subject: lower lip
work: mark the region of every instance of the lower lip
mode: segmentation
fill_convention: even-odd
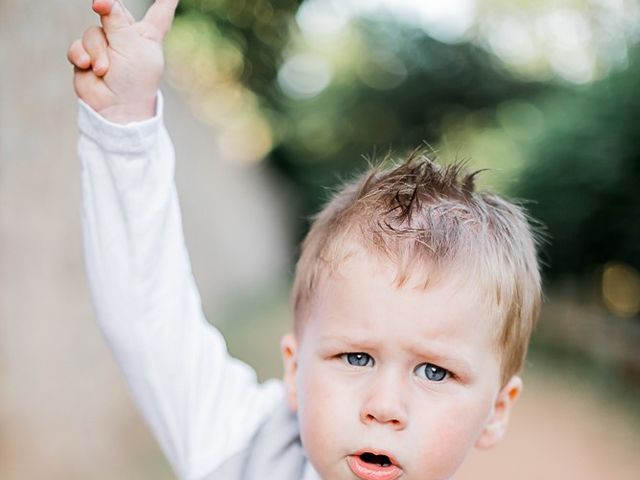
[[[350,455],[352,456],[347,457],[347,463],[354,474],[359,478],[363,480],[395,480],[402,474],[402,470],[397,465],[391,465],[386,467],[375,464],[368,463],[364,461],[358,456]]]

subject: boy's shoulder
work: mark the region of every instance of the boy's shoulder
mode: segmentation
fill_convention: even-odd
[[[222,478],[226,480],[262,480],[265,476],[265,472],[269,472],[269,478],[277,478],[281,480],[301,480],[309,466],[301,443],[297,415],[288,408],[286,402],[282,401],[275,406],[271,415],[265,419],[245,448],[233,455],[221,464],[220,466],[203,480],[212,480]]]

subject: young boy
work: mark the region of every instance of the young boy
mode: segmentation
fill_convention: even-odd
[[[492,447],[504,434],[511,408],[521,390],[520,370],[540,303],[540,283],[533,237],[523,211],[497,196],[473,191],[473,175],[463,175],[459,166],[442,168],[418,154],[389,169],[375,169],[343,188],[317,217],[305,241],[296,272],[292,298],[294,333],[284,336],[281,346],[285,367],[284,382],[273,380],[258,385],[252,368],[228,356],[222,336],[204,319],[185,248],[173,175],[173,147],[162,124],[162,96],[157,94],[162,68],[162,39],[169,29],[178,0],[156,0],[142,21],[136,23],[118,0],[95,0],[92,7],[101,17],[101,27],[92,27],[69,48],[69,59],[75,67],[74,86],[80,100],[79,124],[84,206],[83,222],[87,270],[99,323],[140,408],[180,479],[298,479],[438,480],[451,478],[472,447]]]

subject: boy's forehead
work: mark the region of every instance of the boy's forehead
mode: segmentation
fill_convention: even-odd
[[[408,315],[415,320],[415,330],[419,330],[423,323],[436,318],[441,319],[444,326],[447,322],[454,324],[462,317],[472,316],[479,323],[486,324],[492,316],[489,306],[470,279],[454,269],[438,268],[434,265],[423,265],[411,268],[406,272],[389,260],[360,250],[353,251],[334,269],[323,278],[318,293],[318,306],[325,314],[334,312],[335,315],[350,313],[340,320],[346,328],[345,322],[360,319],[366,323],[367,316],[372,316],[379,312],[385,312],[390,321],[399,315]],[[399,276],[406,274],[406,280],[398,282]]]
[[[403,259],[393,260],[387,256],[369,251],[362,247],[353,246],[345,250],[344,254],[334,261],[323,281],[329,284],[347,280],[353,282],[356,289],[360,284],[356,280],[369,278],[373,275],[383,277],[388,280],[386,287],[391,291],[397,291],[406,289],[420,291],[446,286],[449,293],[452,297],[466,296],[479,292],[478,283],[465,267],[463,262],[454,260],[443,262],[426,259],[419,261],[412,261]],[[478,294],[474,300],[481,301],[485,298]],[[477,288],[471,288],[474,283]]]

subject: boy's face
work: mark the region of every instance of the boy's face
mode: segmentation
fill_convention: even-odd
[[[286,336],[282,343],[289,403],[298,412],[302,441],[308,457],[322,478],[329,480],[352,479],[380,480],[409,479],[431,480],[451,478],[472,446],[490,447],[503,435],[511,406],[521,389],[520,379],[514,376],[502,389],[500,383],[500,359],[495,347],[494,333],[495,325],[488,310],[474,294],[473,285],[444,279],[426,289],[416,288],[410,281],[400,288],[393,286],[395,267],[357,253],[344,262],[338,274],[325,279],[300,338]]]

